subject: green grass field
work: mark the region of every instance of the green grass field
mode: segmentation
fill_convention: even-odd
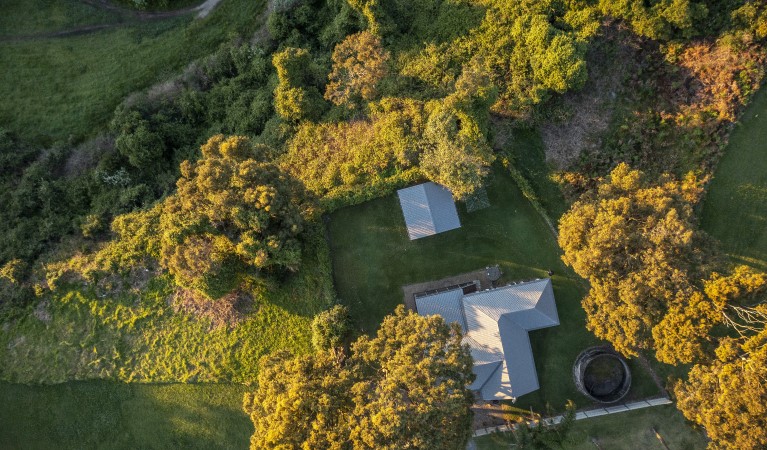
[[[750,265],[759,270],[767,271],[767,89],[763,88],[754,98],[751,104],[742,116],[731,135],[729,144],[711,182],[703,207],[701,219],[703,229],[722,242],[723,249],[735,262]]]
[[[58,32],[78,27],[94,25],[119,21],[119,14],[112,11],[107,10],[75,0],[4,0],[3,5],[3,13],[0,17],[0,39],[19,36],[27,36],[42,33]]]
[[[242,385],[220,384],[188,385],[171,384],[163,385],[129,384],[90,381],[46,386],[31,386],[0,383],[0,448],[7,449],[159,449],[246,449],[253,430],[252,424],[240,407],[246,387]]]
[[[213,52],[221,43],[237,35],[247,36],[262,24],[260,14],[265,4],[263,0],[223,0],[210,16],[204,19],[194,19],[193,15],[142,22],[103,11],[69,0],[57,0],[50,2],[12,2],[4,12],[0,24],[3,34],[0,40],[0,59],[3,63],[0,88],[0,124],[27,141],[44,145],[73,137],[77,140],[100,132],[109,121],[115,108],[128,94],[179,73],[189,62]],[[112,28],[82,35],[14,40],[10,38],[43,32],[59,31],[104,23],[117,25]]]
[[[350,307],[352,316],[363,332],[373,332],[382,318],[403,302],[402,285],[433,280],[482,268],[488,265],[500,264],[506,281],[545,277],[548,269],[554,270],[553,283],[561,326],[531,332],[531,337],[541,389],[520,399],[515,406],[524,410],[530,407],[541,412],[547,403],[560,410],[569,398],[582,407],[589,403],[586,398],[577,393],[571,375],[572,364],[580,351],[599,342],[585,327],[585,314],[580,305],[585,289],[562,263],[556,241],[543,221],[513,182],[501,169],[496,169],[488,193],[492,207],[469,214],[458,204],[462,228],[409,242],[397,196],[392,195],[356,206],[339,210],[330,217],[329,227],[335,283],[341,301]],[[657,388],[639,366],[632,363],[635,380],[632,398],[657,394]]]
[[[654,434],[653,428],[658,432],[670,449],[679,450],[697,450],[705,448],[707,441],[702,433],[691,428],[680,413],[673,406],[667,405],[577,421],[574,427],[572,436],[582,441],[577,445],[568,448],[572,450],[592,450],[597,448],[615,450],[664,450],[664,447]],[[511,442],[508,435],[503,432],[473,439],[477,450],[495,450],[508,449]],[[594,441],[600,446],[595,446]]]

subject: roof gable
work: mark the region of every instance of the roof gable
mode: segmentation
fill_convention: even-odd
[[[422,184],[399,190],[398,195],[410,240],[413,240],[461,227],[460,222],[452,195],[447,189],[432,182]]]
[[[552,286],[550,279],[542,279],[464,295],[460,289],[450,291],[416,299],[418,311],[421,315],[440,314],[448,322],[460,322],[465,333],[464,342],[469,345],[474,362],[474,371],[476,378],[470,389],[479,391],[482,399],[489,400],[517,397],[539,389],[537,374],[528,332],[532,330],[558,325],[559,321]]]

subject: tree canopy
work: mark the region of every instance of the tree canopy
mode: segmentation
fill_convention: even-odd
[[[559,243],[564,252],[563,261],[590,282],[591,288],[583,303],[587,316],[587,326],[599,337],[612,343],[618,351],[628,356],[637,355],[639,351],[657,349],[652,329],[663,321],[670,308],[686,308],[692,295],[695,279],[705,272],[706,258],[700,244],[706,237],[696,229],[692,205],[701,195],[700,183],[692,176],[680,182],[667,177],[658,184],[650,182],[642,172],[630,169],[626,164],[620,164],[594,192],[584,195],[560,220]]]
[[[564,251],[563,260],[589,281],[592,287],[583,302],[589,327],[599,337],[609,341],[625,355],[635,355],[644,350],[654,351],[658,360],[669,363],[695,363],[686,381],[678,382],[674,389],[680,409],[688,419],[705,427],[713,442],[711,448],[758,449],[767,445],[766,422],[767,386],[764,381],[767,374],[767,275],[742,265],[722,274],[711,270],[718,263],[715,252],[704,253],[706,238],[695,227],[692,204],[700,195],[700,184],[691,176],[679,182],[663,176],[660,183],[650,183],[644,174],[621,163],[593,193],[584,195],[561,219],[559,241]]]
[[[380,38],[367,31],[359,33],[349,36],[335,47],[332,54],[333,65],[326,88],[324,98],[337,105],[344,105],[352,109],[358,107],[361,101],[370,101],[378,95],[377,85],[387,73],[387,62],[389,58],[389,53],[383,49]]]
[[[323,107],[322,99],[317,88],[314,84],[315,80],[314,64],[307,49],[289,47],[273,55],[272,61],[277,73],[279,82],[274,92],[274,108],[280,117],[289,121],[296,122],[306,119],[317,119]]]
[[[182,177],[177,181],[177,193],[165,199],[161,222],[161,262],[175,277],[182,286],[200,291],[212,298],[217,298],[236,288],[244,273],[258,274],[280,269],[297,270],[300,263],[301,246],[299,240],[305,214],[310,210],[302,186],[272,163],[265,161],[266,148],[252,144],[246,137],[216,135],[202,147],[202,158],[194,163],[186,161],[181,164]]]
[[[767,448],[767,355],[767,310],[763,305],[750,312],[751,321],[749,325],[758,327],[759,331],[744,340],[726,338],[716,350],[716,359],[709,364],[697,364],[691,370],[686,381],[678,382],[674,389],[678,407],[689,420],[704,427],[708,435],[712,440],[712,448],[739,450],[754,450]]]
[[[460,329],[454,324],[449,326],[438,316],[425,317],[406,311],[400,305],[393,315],[386,317],[375,337],[362,336],[351,347],[351,354],[344,359],[334,352],[321,350],[312,355],[293,357],[283,353],[263,359],[256,392],[245,395],[244,408],[254,422],[256,430],[251,440],[251,449],[289,449],[312,448],[347,449],[464,449],[470,434],[472,396],[467,387],[473,379],[471,357],[467,347],[462,344]]]

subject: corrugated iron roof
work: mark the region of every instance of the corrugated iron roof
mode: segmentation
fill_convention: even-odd
[[[558,325],[559,321],[552,287],[550,279],[542,279],[464,295],[459,289],[420,298],[416,300],[419,313],[423,315],[440,314],[448,322],[459,322],[465,332],[464,342],[470,346],[476,378],[471,388],[478,391],[484,400],[490,400],[519,397],[539,388],[533,355],[528,332],[536,329]]]
[[[399,190],[398,195],[403,213],[409,237],[413,240],[461,227],[460,222],[452,195],[446,188],[431,182],[422,184]]]

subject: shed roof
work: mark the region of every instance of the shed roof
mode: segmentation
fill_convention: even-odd
[[[422,184],[399,190],[398,194],[410,240],[417,239],[461,227],[451,192],[444,187],[431,182]]]
[[[550,278],[542,279],[465,295],[459,289],[418,298],[416,304],[420,315],[440,314],[447,322],[459,322],[465,331],[464,343],[469,345],[474,362],[475,382],[469,387],[479,392],[483,400],[491,400],[518,397],[539,389],[538,380],[528,331],[558,325],[559,321]]]

